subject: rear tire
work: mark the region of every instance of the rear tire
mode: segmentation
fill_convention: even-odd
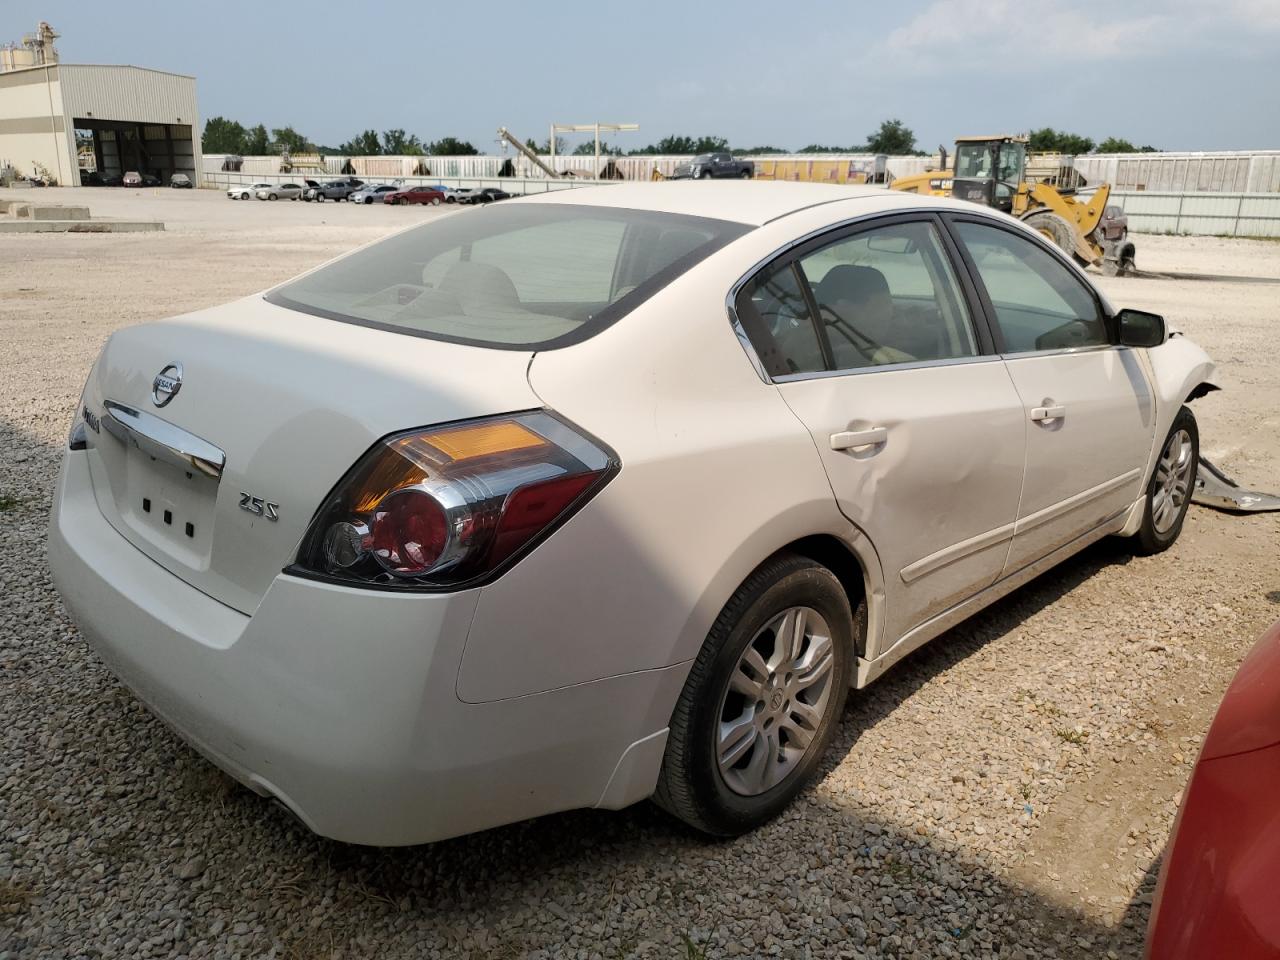
[[[654,801],[695,829],[717,836],[735,836],[760,826],[784,809],[811,779],[835,734],[848,692],[854,652],[854,620],[846,593],[832,571],[801,556],[781,553],[751,574],[722,610],[695,661],[675,709]]]
[[[433,197],[430,202],[434,206],[439,206],[442,200],[438,197]]]
[[[740,176],[741,179],[748,180],[752,179],[752,172],[748,170],[743,170]]]
[[[1184,405],[1175,417],[1168,434],[1162,443],[1161,451],[1146,492],[1142,525],[1133,537],[1135,552],[1146,556],[1167,550],[1179,538],[1195,486],[1199,458],[1198,429],[1194,414]]]

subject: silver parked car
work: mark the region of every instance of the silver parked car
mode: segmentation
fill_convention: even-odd
[[[286,183],[282,184],[266,185],[256,190],[256,197],[260,200],[267,200],[274,201],[280,199],[298,200],[302,196],[304,187],[296,183]]]
[[[739,835],[776,815],[827,767],[826,751],[878,708],[846,721],[845,702],[919,646],[1107,535],[1128,536],[1132,553],[1155,554],[1178,540],[1197,477],[1198,430],[1188,403],[1217,387],[1214,362],[1158,315],[1114,307],[1070,258],[1029,225],[971,202],[855,186],[775,182],[628,183],[506,200],[478,212],[433,217],[264,293],[191,316],[115,331],[89,374],[67,444],[50,520],[48,566],[83,636],[142,701],[233,777],[289,807],[311,830],[347,843],[398,845],[438,840],[575,807],[617,809],[648,797],[708,834]],[[990,683],[1012,688],[1027,669],[1013,643],[991,662]],[[121,705],[105,702],[97,712],[118,723]],[[94,730],[65,734],[92,747]]]
[[[264,182],[249,185],[237,184],[228,188],[227,195],[230,199],[246,200],[255,195],[259,189],[268,188],[268,189],[274,185]]]
[[[349,195],[348,199],[353,202],[366,204],[375,203],[384,203],[387,195],[404,189],[401,185],[394,185],[382,184],[380,185],[366,185],[359,190]]]

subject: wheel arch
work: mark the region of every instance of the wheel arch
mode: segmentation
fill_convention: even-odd
[[[815,534],[795,540],[776,553],[792,553],[802,556],[827,568],[837,577],[847,596],[854,615],[855,637],[855,655],[862,658],[866,655],[868,631],[866,621],[862,623],[863,629],[859,630],[858,606],[874,593],[865,565],[854,550],[846,542],[831,534]]]

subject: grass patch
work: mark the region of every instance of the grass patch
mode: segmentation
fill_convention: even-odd
[[[0,915],[15,915],[26,911],[35,896],[34,889],[23,883],[9,879],[0,881]]]
[[[25,498],[18,497],[8,494],[0,494],[0,512],[5,512],[14,510],[26,503]]]
[[[707,960],[708,956],[709,942],[699,945],[687,934],[681,932],[680,936],[684,949],[684,956],[683,960]]]
[[[1055,735],[1065,742],[1075,745],[1084,745],[1090,735],[1087,731],[1068,728],[1059,728],[1054,731]]]

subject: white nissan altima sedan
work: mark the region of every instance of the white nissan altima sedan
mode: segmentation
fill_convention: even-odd
[[[88,377],[56,491],[48,550],[58,589],[86,637],[126,685],[210,759],[253,789],[278,798],[318,834],[377,846],[431,841],[571,807],[619,808],[649,797],[697,828],[723,836],[750,829],[778,812],[815,772],[847,698],[930,638],[1099,538],[1117,533],[1143,552],[1161,551],[1178,537],[1197,469],[1197,428],[1186,403],[1214,387],[1214,364],[1156,315],[1114,309],[1052,244],[1007,216],[971,205],[868,188],[729,182],[630,184],[546,194],[435,219],[345,256],[259,296],[113,334]]]

